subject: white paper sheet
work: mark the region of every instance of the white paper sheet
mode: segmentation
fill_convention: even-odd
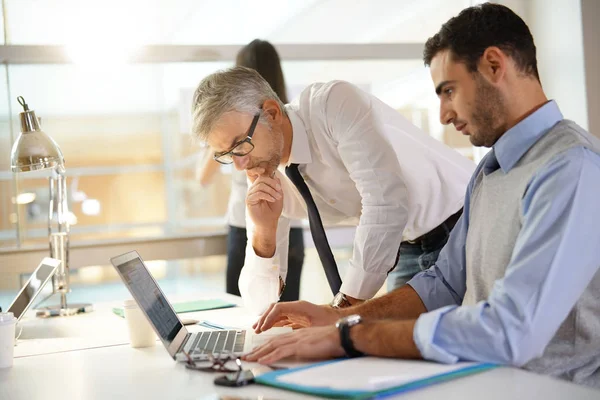
[[[283,375],[277,378],[281,382],[306,386],[330,388],[336,390],[358,390],[371,391],[382,390],[418,380],[450,372],[474,365],[474,363],[460,363],[448,365],[424,361],[391,359],[370,357],[362,357],[328,364]]]

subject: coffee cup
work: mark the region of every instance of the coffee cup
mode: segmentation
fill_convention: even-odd
[[[145,315],[134,300],[126,300],[124,303],[124,315],[127,323],[130,339],[131,347],[136,348],[150,347],[155,345],[156,341],[156,335]]]
[[[15,329],[17,321],[12,312],[5,313],[0,313],[0,368],[5,368],[12,367],[14,355],[15,337]]]

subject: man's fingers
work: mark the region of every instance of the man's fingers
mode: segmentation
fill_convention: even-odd
[[[277,191],[281,191],[281,185],[278,180],[269,178],[265,178],[261,177],[256,180],[253,184],[249,186],[249,190],[251,190],[257,187],[262,186],[267,186]]]
[[[292,323],[288,318],[287,316],[282,316],[280,320],[274,323],[273,323],[272,327],[286,327],[291,325]]]
[[[285,314],[281,314],[277,311],[273,311],[279,303],[272,303],[267,310],[253,326],[257,334],[265,331],[276,324],[285,324],[288,318]],[[274,317],[272,325],[267,328],[263,328],[265,321],[274,313],[275,317]],[[278,325],[276,326],[282,326]]]
[[[303,332],[294,332],[278,336],[270,340],[247,356],[244,359],[248,361],[256,361],[262,364],[271,364],[287,357],[295,356],[299,359],[307,360],[310,359],[321,359],[344,356],[343,350],[339,344],[339,339],[336,328],[332,327],[322,327],[320,328],[310,328]]]
[[[266,185],[274,189],[274,190],[281,191],[282,187],[280,182],[277,178],[273,178],[265,176],[259,176],[253,183],[250,187],[251,188],[255,186],[262,185]]]
[[[259,193],[265,193],[269,194],[274,197],[280,199],[283,197],[281,190],[277,190],[270,186],[266,184],[262,183],[259,183],[254,185],[248,190],[247,195],[248,196],[252,194]]]
[[[278,336],[268,341],[268,342],[255,352],[253,352],[253,360],[258,360],[259,363],[269,363],[274,361],[261,361],[261,359],[276,360],[287,357],[287,353],[285,349],[292,349],[297,346],[301,339],[297,332],[290,333]]]
[[[268,353],[274,349],[270,341],[254,349],[248,354],[242,357],[245,361],[253,362],[254,361],[258,360],[258,358],[263,356]]]
[[[281,320],[283,316],[287,317],[288,304],[284,303],[277,303],[263,321],[260,327],[260,331],[265,331],[271,328],[277,322]]]
[[[272,303],[267,310],[261,317],[256,325],[255,329],[255,333],[259,334],[264,330],[262,329],[264,325],[266,320],[268,319],[270,315],[274,313],[274,312],[277,313],[276,308],[277,310],[278,303]]]
[[[262,345],[257,347],[250,353],[244,357],[245,360],[250,361],[255,361],[266,354],[271,352],[277,348],[293,342],[298,341],[297,336],[292,333],[281,335],[272,338]]]
[[[271,328],[275,327],[279,327],[286,326],[290,323],[290,321],[286,315],[279,315],[273,323],[267,328],[266,327],[260,332],[259,333],[266,331]]]
[[[280,360],[286,358],[295,354],[298,343],[291,343],[293,344],[286,345],[275,349],[257,360],[259,364],[267,365],[271,364]]]
[[[276,202],[278,199],[267,193],[262,192],[258,192],[258,193],[249,194],[246,201],[248,205],[254,205],[259,203],[262,201],[266,201],[272,203]]]
[[[257,330],[256,333],[260,333],[258,330],[258,329],[262,324],[264,320],[272,310],[275,306],[278,303],[271,303],[267,309],[261,316],[258,320],[253,326],[254,329]]]
[[[303,327],[308,327],[312,325],[310,309],[315,306],[304,301],[296,301],[294,302],[290,302],[278,303],[271,313],[262,321],[262,326],[261,330],[266,330],[274,326],[278,322],[283,320],[283,317],[289,321],[295,329]],[[285,326],[290,326],[289,324]]]
[[[265,174],[265,168],[260,167],[250,170],[246,170],[247,177],[249,178],[251,182],[253,182],[261,176]]]

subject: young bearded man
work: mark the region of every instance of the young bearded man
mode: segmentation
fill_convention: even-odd
[[[313,359],[367,354],[381,357],[421,358],[447,363],[465,360],[506,364],[600,388],[600,215],[598,208],[600,173],[600,141],[571,121],[564,119],[556,103],[546,98],[539,79],[534,41],[525,22],[507,7],[486,3],[466,9],[443,25],[441,31],[427,41],[424,53],[440,102],[440,118],[443,124],[452,124],[476,145],[492,148],[477,168],[467,189],[464,211],[435,265],[414,277],[408,284],[382,297],[342,310],[301,302],[272,305],[254,327],[259,333],[274,325],[313,326],[272,340],[247,356],[248,360],[269,363],[288,356]]]

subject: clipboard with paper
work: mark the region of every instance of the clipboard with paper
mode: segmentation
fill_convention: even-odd
[[[380,398],[429,386],[481,372],[497,367],[493,364],[471,363],[466,362],[448,365],[425,361],[392,359],[369,357],[345,359],[324,362],[287,370],[278,370],[261,375],[255,378],[257,383],[289,390],[328,398],[345,399],[367,399]]]

